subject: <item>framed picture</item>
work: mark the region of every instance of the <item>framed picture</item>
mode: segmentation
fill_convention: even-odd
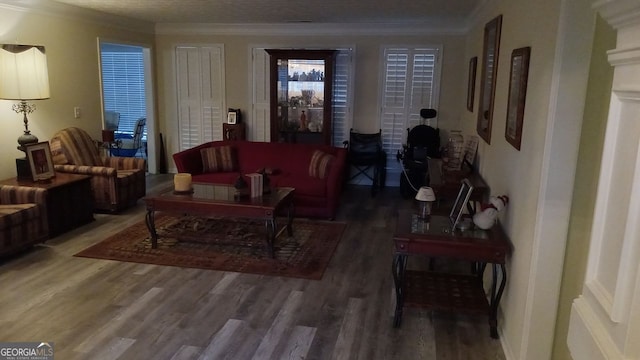
[[[449,216],[450,222],[452,227],[451,230],[453,233],[460,222],[463,213],[466,206],[469,201],[471,194],[474,188],[468,179],[466,178],[462,180],[460,189],[456,199],[451,209]]]
[[[475,84],[477,64],[477,57],[470,58],[469,67],[468,81],[467,104],[467,109],[471,112],[473,112],[474,101],[475,91]]]
[[[237,122],[237,114],[234,112],[228,112],[227,121],[228,124],[236,124]]]
[[[40,142],[35,144],[27,145],[25,151],[32,175],[33,181],[47,180],[55,176],[53,164],[49,142]]]
[[[241,118],[240,111],[239,109],[234,109],[230,108],[228,109],[227,122],[229,124],[237,124],[241,122]]]
[[[526,95],[530,54],[531,47],[523,47],[512,51],[511,58],[510,79],[505,132],[505,137],[508,142],[518,150],[520,150],[522,135],[523,123]]]
[[[477,124],[477,134],[490,145],[495,94],[500,42],[501,33],[502,15],[499,15],[486,24],[484,30],[484,40],[480,84],[480,96],[478,105]]]

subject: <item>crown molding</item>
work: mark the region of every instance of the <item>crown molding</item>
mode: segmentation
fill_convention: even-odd
[[[467,28],[465,21],[452,21],[440,20],[427,23],[412,24],[408,23],[360,23],[356,24],[350,23],[319,23],[259,24],[226,24],[204,23],[158,23],[155,27],[155,33],[161,35],[231,35],[254,36],[343,36],[347,35],[362,36],[387,36],[400,35],[404,36],[451,35],[459,36],[466,34]]]
[[[144,33],[153,34],[154,30],[154,24],[152,23],[128,18],[84,8],[69,5],[53,1],[45,0],[0,0],[0,9],[7,9],[11,10],[57,17],[79,21],[84,21],[118,28],[124,30]]]
[[[616,29],[618,29],[629,26],[640,25],[640,3],[636,0],[600,0],[593,3],[593,8],[598,11],[607,22]]]

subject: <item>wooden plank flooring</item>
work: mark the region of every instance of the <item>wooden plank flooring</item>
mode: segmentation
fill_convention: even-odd
[[[346,221],[348,225],[323,279],[319,281],[128,263],[73,257],[75,253],[143,219],[143,203],[118,215],[96,214],[96,221],[51,240],[17,256],[0,261],[0,341],[42,341],[55,342],[55,359],[438,359],[505,359],[499,341],[490,339],[487,318],[436,313],[418,309],[406,309],[400,329],[392,328],[394,297],[391,272],[392,250],[391,238],[395,224],[394,214],[398,208],[414,206],[412,200],[402,200],[397,188],[388,188],[371,199],[369,188],[352,186],[345,191],[337,221]],[[172,175],[148,176],[148,193],[171,184]]]

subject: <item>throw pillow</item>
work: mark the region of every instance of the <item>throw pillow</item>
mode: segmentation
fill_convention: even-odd
[[[335,156],[324,152],[319,150],[315,150],[311,158],[309,166],[309,176],[324,179],[328,174],[331,164],[335,158]]]
[[[204,173],[215,172],[226,172],[235,171],[237,168],[237,164],[235,152],[233,148],[229,146],[222,146],[218,147],[214,147],[204,148],[200,150],[202,159]]]

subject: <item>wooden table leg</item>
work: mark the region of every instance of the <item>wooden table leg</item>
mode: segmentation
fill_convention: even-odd
[[[289,237],[293,236],[292,223],[293,223],[294,213],[294,208],[293,201],[290,201],[287,212],[287,223],[286,228],[287,226],[287,233]]]
[[[274,246],[275,239],[276,237],[277,225],[275,217],[265,220],[266,235],[267,249],[270,257],[275,259]]]
[[[146,224],[150,234],[151,240],[152,249],[156,249],[157,248],[157,244],[158,236],[155,227],[154,215],[155,211],[151,209],[147,209],[147,211],[145,219]]]
[[[400,326],[403,311],[404,303],[404,281],[407,262],[407,255],[396,254],[393,261],[392,266],[392,272],[394,281],[396,296],[396,303],[393,326],[396,328]]]
[[[499,287],[496,293],[497,278],[498,276],[498,264],[493,264],[492,269],[492,288],[491,293],[489,314],[490,336],[495,339],[498,339],[499,337],[497,329],[497,311],[501,297],[503,293],[506,283],[507,276],[506,269],[503,263],[499,265],[501,272],[501,279]]]

